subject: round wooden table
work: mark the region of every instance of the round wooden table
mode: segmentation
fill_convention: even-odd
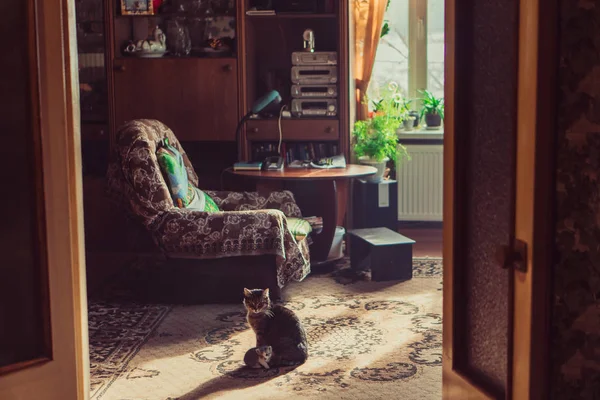
[[[285,189],[293,192],[297,202],[304,215],[309,216],[313,215],[323,218],[323,231],[314,237],[311,249],[311,263],[314,265],[334,261],[327,258],[334,239],[336,226],[343,224],[346,213],[349,182],[354,178],[365,177],[376,173],[376,167],[348,164],[346,168],[317,169],[313,168],[286,168],[280,171],[235,171],[229,167],[225,172],[237,180],[241,180],[246,184],[251,183],[258,192],[268,192]]]

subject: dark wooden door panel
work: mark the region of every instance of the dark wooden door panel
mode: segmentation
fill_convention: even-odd
[[[174,59],[165,58],[159,59],[130,58],[114,60],[115,74],[115,114],[117,127],[128,120],[142,118],[151,118],[160,120],[172,129],[180,141],[234,141],[237,122],[237,82],[236,61],[232,59],[200,59],[196,58]]]
[[[510,391],[512,319],[512,271],[502,268],[496,257],[498,246],[511,244],[515,230],[515,213],[517,88],[519,1],[499,2],[488,0],[474,0],[456,4],[456,77],[454,133],[455,148],[454,159],[454,185],[453,272],[454,276],[453,301],[453,368],[472,382],[501,399]]]
[[[14,3],[0,3],[0,11],[7,19],[0,29],[4,37],[10,37],[13,45],[10,50],[3,53],[0,69],[0,102],[3,106],[2,126],[4,141],[2,156],[4,167],[0,169],[0,179],[5,189],[0,199],[0,252],[2,256],[0,263],[0,374],[24,367],[51,358],[51,349],[48,292],[48,275],[46,259],[44,200],[39,122],[37,63],[33,9],[33,0]]]

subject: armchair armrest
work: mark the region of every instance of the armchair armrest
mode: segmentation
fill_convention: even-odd
[[[257,192],[243,192],[221,191],[206,191],[213,199],[218,206],[224,211],[239,211],[268,209],[281,210],[286,216],[302,218],[301,210],[296,203],[293,193],[289,191],[275,191],[270,193],[267,197],[263,196]]]
[[[281,288],[291,280],[302,280],[310,271],[308,248],[306,244],[298,244],[288,228],[287,219],[283,212],[275,209],[245,211],[230,211],[211,213],[174,208],[163,213],[152,229],[153,238],[166,254],[183,254],[196,256],[200,258],[214,258],[238,256],[272,254],[277,255],[278,263],[277,279]]]
[[[164,213],[153,229],[153,235],[158,244],[167,252],[178,253],[193,253],[197,255],[210,257],[231,256],[266,250],[274,250],[281,253],[283,249],[281,243],[288,232],[286,218],[282,211],[276,210],[232,211],[211,213],[174,208]]]

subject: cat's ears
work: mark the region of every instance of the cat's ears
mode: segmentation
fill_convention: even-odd
[[[244,293],[245,297],[248,297],[252,295],[252,291],[250,289],[244,288]],[[264,289],[263,293],[263,297],[268,298],[269,296],[269,288],[265,289]]]

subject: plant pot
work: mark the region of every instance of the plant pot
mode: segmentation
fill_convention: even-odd
[[[427,113],[429,114],[425,114],[425,121],[428,128],[437,128],[441,126],[441,118],[440,114],[435,114]]]
[[[368,156],[360,156],[359,159],[359,163],[363,165],[374,166],[378,171],[373,175],[368,176],[364,178],[366,181],[376,183],[381,182],[385,173],[387,161],[390,159],[386,157],[384,160],[380,161],[370,159]]]
[[[409,131],[413,130],[415,125],[414,124],[414,117],[410,116],[403,121],[403,124],[404,130]]]
[[[409,114],[409,116],[414,117],[413,127],[418,127],[420,122],[420,116],[419,112],[415,111],[410,111]]]

